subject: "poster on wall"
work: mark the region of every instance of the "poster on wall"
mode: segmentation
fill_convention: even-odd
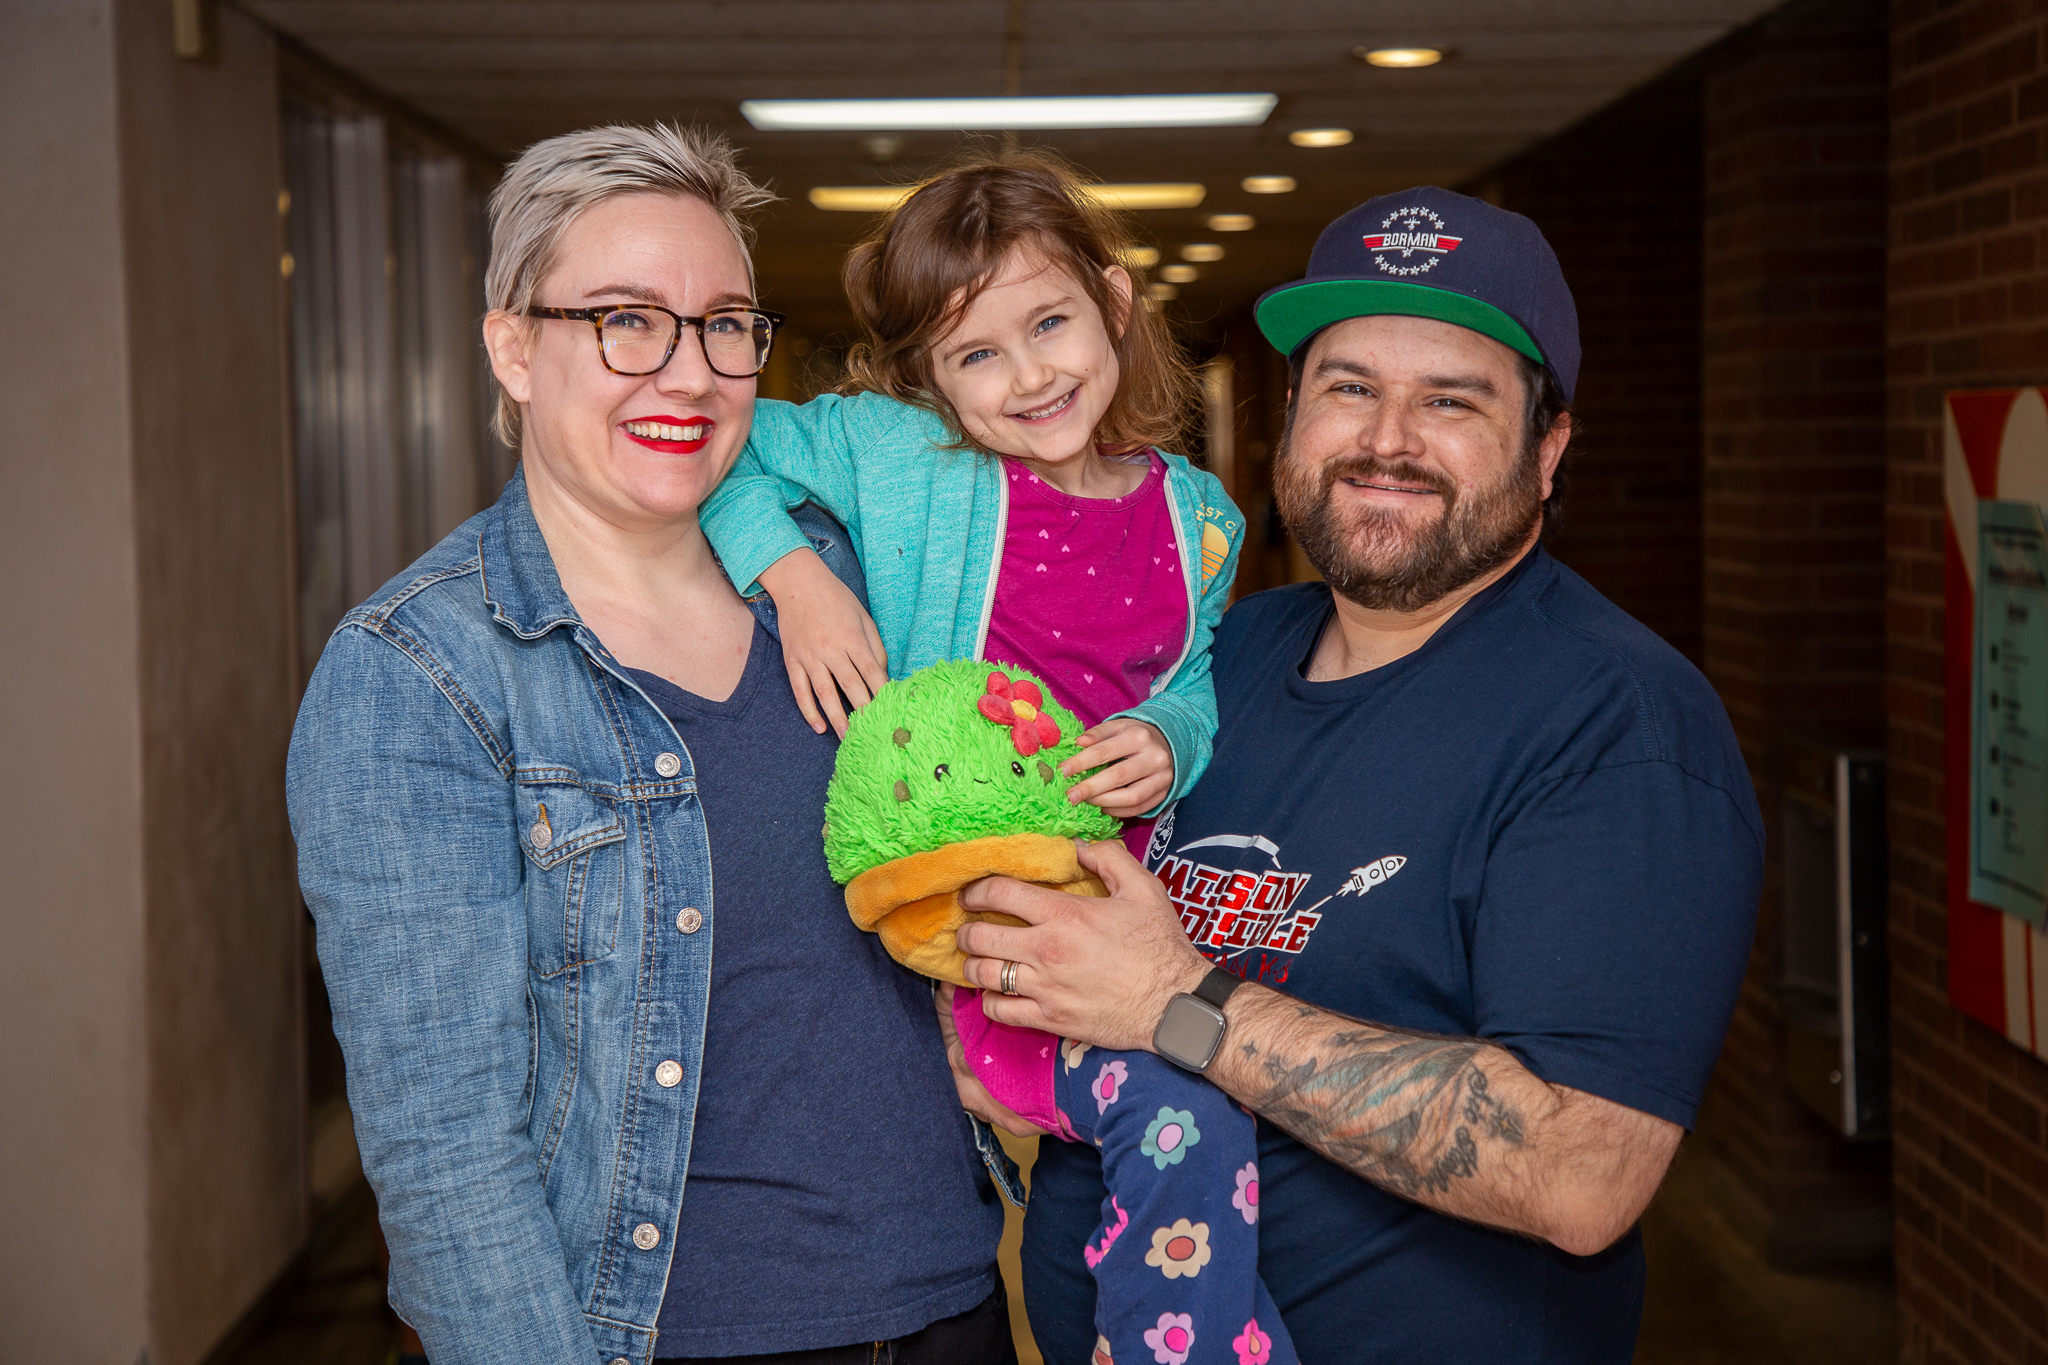
[[[2048,1059],[2048,779],[2048,471],[2048,397],[2041,388],[1948,394],[1945,406],[1944,486],[1946,518],[1945,647],[1949,992],[1952,1004],[2035,1054]]]

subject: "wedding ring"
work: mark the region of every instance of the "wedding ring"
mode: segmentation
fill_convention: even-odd
[[[1017,994],[1016,987],[1016,976],[1019,965],[1017,961],[1009,960],[1004,963],[999,980],[1001,993],[1007,996],[1013,996]]]

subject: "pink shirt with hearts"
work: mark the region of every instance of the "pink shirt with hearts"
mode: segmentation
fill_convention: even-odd
[[[1047,484],[1018,461],[1004,458],[1010,505],[983,658],[1028,670],[1045,682],[1053,697],[1088,728],[1150,696],[1153,681],[1180,656],[1188,626],[1188,590],[1164,483],[1165,463],[1149,451],[1145,478],[1133,492],[1117,499],[1076,498]],[[955,995],[955,1017],[969,1064],[998,1101],[1059,1136],[1073,1140],[1073,1129],[1053,1101],[1053,1062],[1058,1040],[1051,1035],[990,1022],[980,1007],[981,991],[963,989]],[[1151,821],[1128,824],[1125,840],[1141,858]]]
[[[1164,482],[1165,464],[1154,452],[1145,453],[1146,477],[1134,492],[1115,499],[1078,498],[1050,486],[1017,460],[1004,459],[1010,505],[983,658],[1028,669],[1044,681],[1055,699],[1089,727],[1150,697],[1153,681],[1181,655],[1188,626],[1188,589]]]

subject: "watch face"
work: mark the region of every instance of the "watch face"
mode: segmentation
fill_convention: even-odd
[[[1181,1067],[1196,1071],[1204,1070],[1213,1058],[1221,1041],[1226,1021],[1221,1011],[1191,995],[1182,994],[1174,997],[1165,1010],[1155,1031],[1154,1048],[1163,1057]]]

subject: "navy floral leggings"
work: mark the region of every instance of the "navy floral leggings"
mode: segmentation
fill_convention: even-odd
[[[1064,1040],[1054,1079],[1055,1101],[1081,1139],[1100,1148],[1106,1189],[1102,1223],[1080,1253],[1097,1283],[1095,1365],[1298,1365],[1293,1345],[1257,1270],[1258,1177],[1255,1120],[1220,1090],[1146,1051],[1107,1051]]]

